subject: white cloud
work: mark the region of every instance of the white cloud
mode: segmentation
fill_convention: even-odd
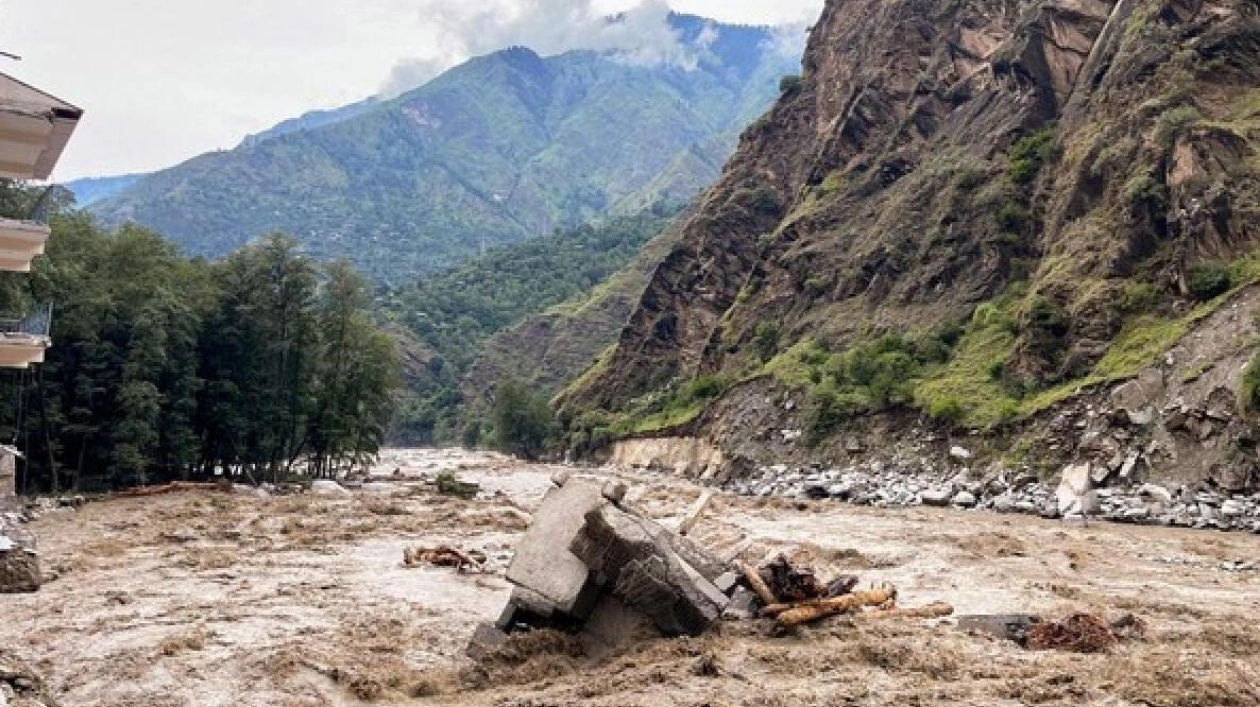
[[[668,23],[670,8],[663,0],[643,0],[620,10],[612,22],[608,11],[592,0],[492,0],[471,6],[442,0],[425,0],[416,11],[417,28],[436,33],[441,39],[439,45],[428,47],[426,54],[400,60],[391,72],[380,93],[391,96],[422,85],[442,71],[470,58],[511,46],[526,46],[543,55],[552,55],[571,50],[586,49],[608,52],[628,62],[644,65],[673,64],[690,69],[695,63],[694,49],[684,45],[679,34]]]

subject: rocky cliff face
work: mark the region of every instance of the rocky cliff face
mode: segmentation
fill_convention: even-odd
[[[748,409],[731,401],[755,386],[759,401],[783,392],[803,393],[797,418],[810,406],[809,381],[777,375],[794,346],[807,342],[828,356],[890,333],[913,340],[943,326],[955,327],[963,338],[946,357],[904,370],[915,389],[868,406],[875,412],[911,417],[939,404],[945,423],[993,429],[1035,417],[1074,393],[1121,382],[1157,362],[1194,324],[1255,281],[1245,258],[1257,244],[1260,159],[1260,9],[1250,0],[950,0],[831,0],[812,33],[799,82],[785,81],[784,94],[771,113],[747,131],[734,158],[684,229],[682,240],[657,268],[616,349],[561,399],[566,410],[626,412],[697,377],[717,374],[740,383],[691,424],[718,436]],[[824,365],[808,373],[814,384],[827,383]],[[985,369],[973,382],[963,374]]]

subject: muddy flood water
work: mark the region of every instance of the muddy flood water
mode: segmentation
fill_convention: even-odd
[[[741,557],[754,563],[776,549],[826,575],[858,573],[864,583],[893,582],[906,605],[948,601],[961,613],[1138,615],[1148,626],[1146,637],[1097,655],[1028,650],[1002,639],[959,631],[955,619],[832,619],[785,634],[763,620],[724,623],[702,638],[648,640],[613,655],[589,657],[567,636],[544,632],[515,639],[495,658],[474,662],[462,652],[477,622],[495,620],[510,590],[502,574],[556,468],[522,463],[490,454],[397,449],[384,455],[375,473],[385,485],[347,495],[263,497],[203,490],[91,503],[76,511],[49,512],[33,524],[50,580],[38,594],[0,597],[0,644],[28,659],[43,673],[61,704],[76,707],[286,707],[336,705],[673,706],[767,705],[1089,705],[1193,707],[1260,705],[1260,572],[1231,570],[1236,561],[1260,561],[1260,536],[1093,523],[1080,524],[943,509],[877,510],[833,502],[718,496],[692,536],[717,552],[752,541]],[[628,501],[658,519],[678,516],[702,491],[685,479],[597,468],[631,482]],[[442,544],[485,552],[489,572],[477,575],[401,564],[405,548]],[[468,500],[439,495],[425,481],[443,470],[482,485],[482,494]]]

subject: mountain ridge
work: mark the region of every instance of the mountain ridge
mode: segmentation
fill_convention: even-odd
[[[167,234],[191,253],[212,257],[269,230],[293,231],[316,257],[347,257],[382,282],[395,284],[454,264],[485,246],[510,243],[618,213],[629,213],[661,200],[684,201],[712,180],[740,130],[774,100],[780,76],[797,65],[774,46],[775,35],[767,29],[716,25],[716,39],[697,47],[696,68],[635,66],[592,51],[573,51],[547,58],[517,47],[470,60],[417,89],[336,122],[243,142],[236,150],[206,154],[150,176],[122,194],[93,205],[93,211],[109,223],[134,221]],[[700,37],[703,20],[678,16],[684,36]]]

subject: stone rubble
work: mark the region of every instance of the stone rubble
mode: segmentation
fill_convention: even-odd
[[[1067,483],[1050,483],[1031,473],[994,467],[983,473],[934,470],[927,464],[895,464],[877,460],[842,468],[827,468],[821,465],[793,468],[782,464],[758,467],[751,476],[726,482],[724,489],[744,496],[833,499],[859,505],[890,508],[917,506],[956,507],[1003,513],[1019,513],[1051,518],[1087,516],[1117,522],[1260,533],[1260,495],[1185,488],[1170,489],[1153,483],[1133,484],[1107,474],[1099,483],[1096,465],[1087,464],[1066,467]]]

